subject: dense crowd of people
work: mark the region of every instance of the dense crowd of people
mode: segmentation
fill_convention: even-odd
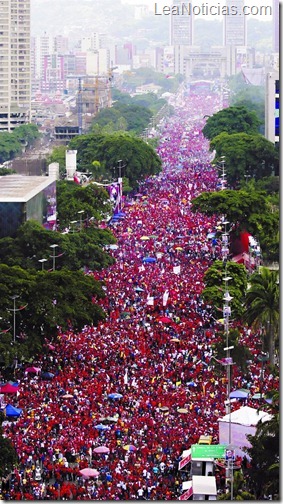
[[[119,218],[110,220],[109,226],[117,238],[117,246],[111,251],[117,262],[105,271],[90,273],[102,281],[106,296],[100,302],[108,317],[96,327],[85,327],[81,333],[59,331],[33,366],[55,374],[51,380],[42,379],[41,373],[18,371],[19,395],[9,397],[9,401],[24,410],[17,422],[4,422],[4,434],[11,439],[16,448],[19,460],[17,468],[2,481],[2,497],[6,500],[175,500],[182,494],[182,482],[186,475],[177,469],[182,452],[198,441],[200,435],[212,435],[214,443],[218,443],[218,419],[225,415],[225,402],[227,395],[226,370],[216,375],[212,343],[219,341],[222,325],[212,317],[211,307],[201,299],[204,273],[216,258],[221,258],[221,249],[206,236],[216,230],[219,217],[210,218],[190,211],[191,199],[204,191],[219,189],[219,174],[212,166],[208,143],[203,136],[204,116],[216,112],[220,106],[218,96],[190,95],[162,127],[162,139],[157,149],[163,163],[162,173],[140,183],[139,193],[127,201]],[[245,373],[234,366],[231,388],[250,387],[251,395],[260,389],[261,369],[255,358]],[[242,342],[250,348],[255,357],[261,352],[260,339],[249,328],[241,326]],[[79,472],[85,468],[94,468],[100,473],[92,478]],[[263,386],[267,390],[276,385],[273,376],[266,376]],[[220,487],[226,484],[220,469],[217,480]],[[232,408],[240,407],[236,401]]]

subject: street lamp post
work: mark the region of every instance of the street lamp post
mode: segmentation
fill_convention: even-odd
[[[14,295],[9,297],[13,300],[13,308],[8,308],[8,311],[12,311],[13,313],[13,341],[15,344],[16,338],[16,312],[23,310],[27,305],[21,307],[17,309],[16,308],[16,299],[19,298],[19,295]]]
[[[220,162],[221,166],[217,167],[222,170],[221,179],[221,190],[224,190],[226,186],[227,180],[226,180],[225,163],[225,156],[221,156],[221,160]]]
[[[42,266],[42,270],[44,270],[44,263],[48,260],[45,258],[41,258],[43,259],[39,259],[38,262],[40,262]]]
[[[123,164],[122,166],[122,159],[121,159],[117,161],[118,165],[118,177],[119,193],[118,198],[116,204],[115,210],[120,211],[122,207],[122,199],[123,189],[122,168],[123,170],[126,166],[126,164]],[[114,175],[115,173],[116,167],[114,167]]]
[[[222,234],[222,255],[223,263],[225,266],[225,275],[223,278],[225,285],[223,300],[224,301],[223,308],[224,330],[226,345],[224,349],[226,353],[226,367],[227,391],[226,412],[229,416],[229,441],[228,448],[229,446],[227,461],[227,468],[226,479],[230,478],[231,492],[231,500],[233,500],[233,455],[234,451],[231,442],[232,438],[231,427],[231,402],[230,398],[231,390],[231,366],[234,365],[230,356],[230,352],[234,347],[229,345],[229,322],[231,314],[231,310],[230,303],[233,298],[230,294],[228,288],[228,282],[233,279],[227,273],[227,263],[229,252],[229,234],[231,230],[227,228],[229,221],[225,220],[225,216],[223,216],[222,226],[224,224],[224,231]],[[224,161],[223,163],[223,174],[224,172]]]
[[[262,400],[263,394],[263,388],[264,370],[264,363],[268,361],[269,357],[269,353],[268,352],[264,352],[262,351],[260,355],[258,357],[259,362],[261,362],[261,366],[260,385],[260,400]]]
[[[56,255],[55,250],[58,246],[58,244],[54,244],[50,245],[51,246],[49,247],[53,249],[53,255],[49,257],[52,257],[53,261],[53,271],[55,271],[55,263],[56,257],[59,257],[57,256]]]
[[[13,341],[15,344],[16,336],[16,307],[15,309],[16,303],[16,299],[20,296],[18,295],[15,295],[11,296],[11,298],[13,301],[13,307],[12,312],[13,310]]]
[[[74,221],[70,221],[70,232],[73,232],[71,233],[75,232],[74,226],[75,226],[76,223],[77,225],[77,220],[72,220]]]
[[[80,230],[81,232],[82,228],[82,215],[84,212],[84,210],[81,210],[77,212],[79,216]]]

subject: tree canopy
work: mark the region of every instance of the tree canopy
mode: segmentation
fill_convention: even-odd
[[[31,145],[40,135],[37,126],[33,124],[29,124],[25,125],[21,125],[16,128],[11,132],[3,131],[0,132],[0,163],[10,160],[22,152],[23,146]]]
[[[59,171],[61,175],[65,174],[66,168],[66,151],[68,147],[64,145],[60,145],[56,147],[55,146],[52,152],[47,158],[47,164],[51,164],[51,163],[55,162],[59,163]]]
[[[204,192],[192,200],[192,204],[191,208],[193,212],[200,212],[209,216],[225,214],[229,222],[240,225],[239,229],[247,229],[252,214],[257,213],[261,214],[268,211],[266,196],[265,191],[251,191],[246,189],[234,190],[227,189],[227,190],[211,192]]]
[[[52,251],[50,247],[55,242],[58,246],[56,254],[60,256],[56,261],[56,269],[67,269],[73,271],[79,270],[85,267],[91,270],[98,270],[108,266],[113,263],[112,257],[104,251],[102,247],[115,242],[115,238],[109,230],[105,230],[90,226],[79,231],[79,224],[75,228],[77,232],[64,234],[57,232],[47,230],[35,221],[29,220],[20,227],[15,238],[8,237],[0,239],[0,262],[10,266],[18,266],[25,269],[40,269],[40,265],[39,260],[43,258],[49,259],[45,266],[46,270],[52,268]]]
[[[125,133],[120,133],[101,135],[95,135],[91,134],[79,136],[70,141],[70,148],[78,151],[77,157],[79,166],[82,171],[89,171],[93,172],[93,167],[92,163],[95,159],[101,163],[96,172],[93,173],[96,180],[100,181],[107,178],[112,180],[113,174],[113,167],[117,166],[118,160],[122,160],[125,167],[122,175],[128,178],[130,186],[136,187],[138,182],[147,176],[156,174],[161,171],[161,161],[152,147],[142,140]]]
[[[79,219],[78,212],[83,211],[82,216],[84,220],[92,217],[97,221],[99,221],[105,217],[111,210],[111,206],[108,193],[104,188],[91,183],[86,186],[81,186],[72,181],[59,181],[57,184],[57,198],[58,216],[59,224],[61,229],[70,225],[70,222]]]
[[[270,177],[272,174],[279,175],[279,156],[277,150],[271,142],[259,134],[237,133],[230,134],[223,132],[211,139],[210,146],[210,151],[216,151],[215,161],[217,162],[222,156],[225,156],[225,168],[227,175],[227,180],[229,185],[233,186],[237,184],[247,176],[252,177],[258,180],[264,177]]]
[[[203,129],[203,133],[205,137],[211,140],[218,135],[226,131],[228,134],[239,133],[257,133],[260,122],[257,115],[254,111],[250,111],[246,108],[241,106],[239,107],[233,106],[228,108],[223,109],[209,117],[208,118],[206,124]]]
[[[193,212],[201,212],[209,216],[225,214],[229,222],[233,223],[238,233],[241,231],[247,231],[259,240],[264,257],[269,258],[278,257],[279,247],[279,210],[275,209],[264,191],[257,190],[252,186],[248,186],[239,190],[227,190],[211,192],[205,192],[193,199],[191,208]]]
[[[230,261],[227,262],[226,269],[222,261],[215,261],[211,267],[205,272],[204,279],[205,287],[202,292],[202,298],[213,307],[213,313],[215,318],[220,319],[222,318],[223,300],[225,289],[223,278],[226,272],[228,276],[232,276],[232,280],[229,283],[228,289],[230,294],[233,298],[231,302],[231,309],[233,313],[233,318],[241,317],[243,310],[242,304],[246,293],[247,283],[247,273],[244,266]]]
[[[148,125],[153,113],[149,108],[141,104],[131,103],[124,104],[124,103],[117,102],[110,108],[101,110],[95,117],[92,124],[92,131],[98,133],[105,132],[110,133],[121,130],[132,132],[138,135],[142,133],[142,132]],[[112,131],[109,131],[109,127],[112,123]]]
[[[278,344],[279,326],[279,276],[277,271],[273,271],[266,268],[262,267],[260,271],[253,274],[250,278],[250,287],[247,292],[244,305],[245,307],[245,319],[248,324],[253,325],[258,329],[263,328],[266,335],[270,361],[273,366],[274,362],[274,357],[275,353],[274,349],[276,340]]]
[[[45,338],[49,338],[57,333],[58,327],[66,330],[71,326],[80,331],[87,324],[96,324],[105,317],[103,310],[97,305],[96,301],[105,296],[101,285],[90,275],[86,275],[80,271],[58,270],[50,272],[46,271],[25,270],[18,266],[9,266],[5,264],[0,264],[0,273],[2,281],[0,287],[1,307],[0,311],[1,319],[1,330],[6,334],[2,334],[0,342],[0,354],[6,365],[12,362],[16,354],[21,360],[29,358],[36,354],[42,347]],[[10,296],[19,295],[17,308],[22,307],[16,314],[16,343],[13,342],[13,324],[12,315],[13,302]]]

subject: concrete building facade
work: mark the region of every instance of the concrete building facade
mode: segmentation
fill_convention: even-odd
[[[0,0],[0,131],[11,131],[17,126],[30,122],[31,106],[31,68],[30,55],[31,51],[30,44],[30,0]]]
[[[187,5],[183,2],[179,0],[174,1],[174,6],[179,10],[179,14],[170,14],[170,39],[169,44],[174,46],[179,45],[189,46],[193,45],[193,22],[194,18],[193,14],[189,14],[183,9],[187,9]]]
[[[230,14],[224,16],[224,46],[247,46],[247,29],[246,22],[247,16],[243,16],[243,8],[245,4],[244,0],[226,0],[226,4],[227,12],[230,12]],[[237,12],[237,14],[232,15],[231,12]]]

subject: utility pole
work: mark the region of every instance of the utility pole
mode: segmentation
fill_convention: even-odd
[[[13,313],[13,343],[17,342],[16,341],[16,312],[23,310],[25,307],[26,309],[27,304],[17,309],[16,308],[16,299],[20,297],[19,295],[14,295],[9,297],[13,300],[13,308],[9,309],[8,307],[8,311],[12,311]]]

